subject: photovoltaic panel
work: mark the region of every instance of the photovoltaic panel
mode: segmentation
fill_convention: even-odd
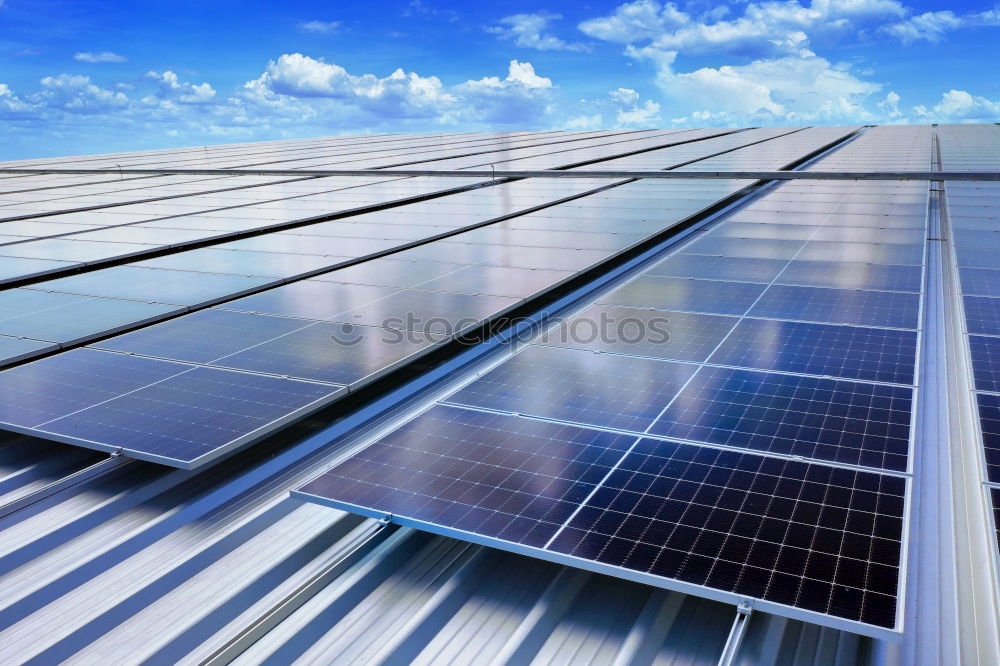
[[[321,320],[368,304],[396,293],[398,289],[387,287],[354,284],[350,285],[312,280],[303,280],[283,285],[252,295],[226,302],[217,308],[223,309]]]
[[[609,305],[662,310],[676,310],[717,314],[742,315],[766,289],[763,285],[754,283],[646,276],[641,276],[604,296],[599,302]]]
[[[776,283],[797,286],[810,286],[830,288],[920,292],[921,288],[922,266],[915,266],[860,263],[853,261],[837,262],[792,260],[775,280]]]
[[[981,391],[1000,392],[1000,337],[995,337],[969,335],[968,337],[971,353],[974,384],[976,389]]]
[[[204,367],[82,348],[75,349],[0,373],[0,421],[5,428],[99,450],[123,452],[132,457],[184,467],[194,466],[243,444],[259,438],[347,391],[341,387]]]
[[[963,299],[966,318],[967,333],[973,334],[1000,335],[1000,298],[992,298],[966,295]]]
[[[682,253],[693,254],[756,258],[777,259],[790,259],[796,255],[804,245],[804,241],[743,239],[714,237],[705,237],[684,248]]]
[[[709,359],[711,363],[778,371],[893,383],[913,384],[916,358],[917,332],[849,326],[828,325],[744,318]]]
[[[705,596],[733,600],[754,597],[756,608],[792,607],[885,628],[895,628],[906,480],[897,477],[598,431],[514,416],[436,406],[295,491],[297,497],[376,517],[391,515],[396,522]]]
[[[724,368],[702,367],[656,420],[648,432],[666,437],[810,458],[904,472],[907,468],[912,401],[912,388]]]
[[[695,370],[694,366],[657,360],[607,355],[590,351],[549,347],[529,347],[449,397],[449,402],[471,406],[640,432],[650,424]]]
[[[796,256],[797,260],[822,261],[848,261],[879,264],[920,265],[923,260],[923,245],[886,244],[819,241],[821,242],[808,242]]]
[[[920,294],[911,293],[853,290],[776,285],[769,287],[749,312],[749,316],[827,323],[837,323],[914,329],[918,327]]]
[[[979,393],[976,395],[979,411],[981,430],[983,438],[985,461],[988,480],[995,483],[1000,483],[1000,395]]]
[[[768,283],[780,273],[787,263],[785,260],[744,258],[740,257],[719,257],[715,256],[676,254],[644,271],[644,275],[655,276],[689,278],[697,278]]]
[[[996,270],[969,268],[959,268],[961,289],[962,294],[994,297],[996,298],[1000,297],[1000,270]]]
[[[571,318],[554,330],[547,332],[538,340],[540,344],[684,361],[704,361],[732,328],[737,320],[731,317],[664,311],[651,311],[597,305]]]
[[[0,365],[9,364],[45,351],[56,349],[58,345],[52,343],[24,338],[20,338],[0,335]]]

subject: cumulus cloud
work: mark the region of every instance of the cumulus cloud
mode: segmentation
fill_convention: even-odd
[[[74,54],[74,60],[81,62],[96,64],[101,63],[122,63],[128,61],[127,57],[108,51],[102,52],[78,52]]]
[[[919,15],[911,16],[904,20],[881,27],[882,31],[897,38],[904,43],[911,43],[922,40],[930,42],[942,42],[948,32],[963,28],[990,26],[1000,26],[1000,5],[992,9],[980,12],[974,12],[959,15],[950,10],[925,12]]]
[[[923,105],[913,108],[917,115],[929,120],[961,122],[995,122],[1000,115],[1000,101],[992,101],[983,97],[973,95],[966,91],[951,90],[942,94],[941,101],[929,109]]]
[[[88,76],[61,74],[57,76],[44,77],[40,82],[43,90],[29,99],[50,109],[58,109],[73,113],[90,114],[105,113],[124,108],[128,105],[128,97],[123,93],[104,89],[92,83]]]
[[[338,21],[315,21],[303,22],[299,23],[299,28],[304,31],[314,33],[329,34],[337,32],[342,27],[342,22]]]
[[[511,40],[517,46],[542,50],[590,51],[589,46],[579,43],[569,43],[553,35],[547,33],[550,23],[561,18],[561,15],[543,11],[533,13],[527,13],[512,15],[500,19],[500,26],[489,26],[484,29],[488,32],[497,35],[500,39]]]
[[[206,82],[199,84],[182,83],[174,72],[168,70],[161,73],[150,71],[145,74],[145,78],[158,82],[159,86],[158,94],[145,97],[143,101],[149,104],[155,103],[159,100],[167,100],[174,101],[184,104],[204,104],[212,101],[216,97],[216,92],[211,85]]]
[[[609,15],[586,20],[579,24],[579,29],[589,36],[606,41],[628,44],[635,48],[687,54],[713,54],[726,53],[760,57],[771,55],[811,55],[810,40],[815,37],[832,38],[845,34],[861,23],[877,19],[905,17],[906,9],[896,0],[815,0],[806,6],[795,0],[747,3],[741,16],[730,19],[724,17],[729,13],[716,10],[697,17],[679,9],[673,2],[661,3],[656,0],[636,0],[619,6]]]

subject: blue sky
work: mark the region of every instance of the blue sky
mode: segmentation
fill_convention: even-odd
[[[410,0],[345,3],[269,2],[104,2],[97,0],[0,0],[0,160],[47,156],[365,132],[397,132],[717,126],[1000,121],[1000,3],[884,0],[791,0],[756,2],[611,2],[481,3]]]

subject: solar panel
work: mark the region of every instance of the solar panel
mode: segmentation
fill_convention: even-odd
[[[642,276],[605,295],[600,302],[610,305],[719,314],[743,315],[765,290],[763,285],[753,283]]]
[[[978,393],[976,396],[978,404],[981,431],[983,440],[985,462],[988,480],[995,483],[1000,483],[1000,395]]]
[[[58,348],[58,345],[52,343],[24,338],[20,338],[0,335],[0,365],[6,365],[40,353]]]
[[[851,261],[837,262],[792,260],[775,280],[776,284],[852,289],[919,292],[921,288],[922,267],[917,266],[874,264]]]
[[[963,299],[966,318],[967,331],[971,334],[997,335],[1000,331],[1000,298],[992,298],[966,295]]]
[[[606,355],[590,351],[549,347],[529,347],[448,398],[451,403],[524,414],[613,428],[642,432],[654,421],[659,413],[695,371],[695,366],[657,360]]]
[[[718,364],[778,371],[893,383],[913,384],[916,359],[917,335],[912,331],[815,324],[772,320],[742,319],[708,361]]]
[[[963,294],[994,297],[1000,297],[1000,270],[994,270],[970,268],[960,268],[959,271],[961,278],[961,290]]]
[[[3,390],[0,402],[0,422],[5,428],[99,450],[120,451],[132,457],[190,468],[263,436],[346,392],[346,388],[282,378],[212,368],[89,349],[75,349],[5,371],[0,377]]]
[[[776,277],[786,265],[787,261],[774,259],[763,259],[677,254],[644,271],[645,275],[655,276],[689,278],[706,278],[711,279],[768,283]]]
[[[824,323],[836,323],[914,329],[918,327],[920,294],[910,293],[852,290],[776,285],[769,287],[749,312],[750,316]]]
[[[704,596],[737,601],[752,596],[758,609],[791,607],[885,628],[895,628],[906,480],[899,477],[630,436],[500,414],[437,406],[295,491],[298,497],[451,535]]]

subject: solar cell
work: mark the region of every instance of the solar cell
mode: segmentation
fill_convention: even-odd
[[[852,290],[772,285],[761,297],[749,312],[750,316],[828,323],[836,323],[916,329],[918,325],[920,294],[910,293]]]
[[[616,356],[581,350],[533,346],[527,348],[449,397],[449,402],[472,406],[639,432],[647,428],[695,370],[695,366],[652,359]]]
[[[61,295],[74,300],[65,304],[0,320],[0,334],[18,337],[25,337],[66,344],[83,341],[98,335],[112,333],[124,327],[157,320],[175,312],[181,312],[184,308],[180,306],[124,300]],[[53,294],[45,292],[33,292],[47,297]]]
[[[922,266],[892,265],[850,262],[806,261],[793,260],[787,266],[775,280],[777,284],[855,289],[895,291],[910,291],[919,292],[921,288]]]
[[[913,384],[916,359],[917,332],[895,330],[754,319],[742,319],[708,360],[712,363],[777,371],[894,383]]]
[[[506,547],[529,547],[532,554],[600,570],[686,591],[684,584],[706,586],[740,598],[751,597],[883,627],[895,627],[906,480],[897,477],[609,433],[513,416],[437,406],[295,491],[297,497],[379,517],[391,514],[395,521]]]
[[[984,455],[988,481],[1000,484],[1000,395],[977,393],[977,398],[984,449]]]
[[[304,280],[280,286],[255,294],[234,300],[217,307],[225,309],[321,320],[384,298],[398,291],[394,288],[352,284],[352,285],[311,280]]]
[[[839,242],[828,242],[820,241],[807,243],[795,258],[799,260],[820,261],[846,261],[881,264],[920,265],[923,259],[923,249],[922,245],[886,244]]]
[[[80,264],[70,261],[60,261],[44,259],[34,259],[11,257],[4,257],[0,263],[0,283],[48,274],[54,272],[67,269]]]
[[[1000,335],[1000,298],[992,298],[967,295],[963,297],[967,332],[971,334]]]
[[[0,335],[0,366],[12,363],[38,354],[47,351],[56,349],[58,345],[48,342]]]
[[[981,391],[1000,392],[1000,337],[991,337],[970,335],[968,338],[971,352],[974,384],[976,389]]]
[[[907,470],[912,399],[912,389],[908,388],[831,379],[703,366],[656,420],[648,432],[667,437],[790,455],[898,471]]]
[[[1000,270],[994,270],[970,268],[960,268],[959,271],[961,280],[961,291],[963,294],[995,297],[1000,297]]]
[[[605,295],[599,302],[610,305],[665,310],[677,310],[715,314],[744,314],[765,290],[763,285],[754,283],[644,276],[640,277]]]
[[[796,255],[804,245],[804,241],[786,240],[766,240],[705,237],[684,248],[682,253],[693,254],[755,258],[778,259],[790,259]]]

